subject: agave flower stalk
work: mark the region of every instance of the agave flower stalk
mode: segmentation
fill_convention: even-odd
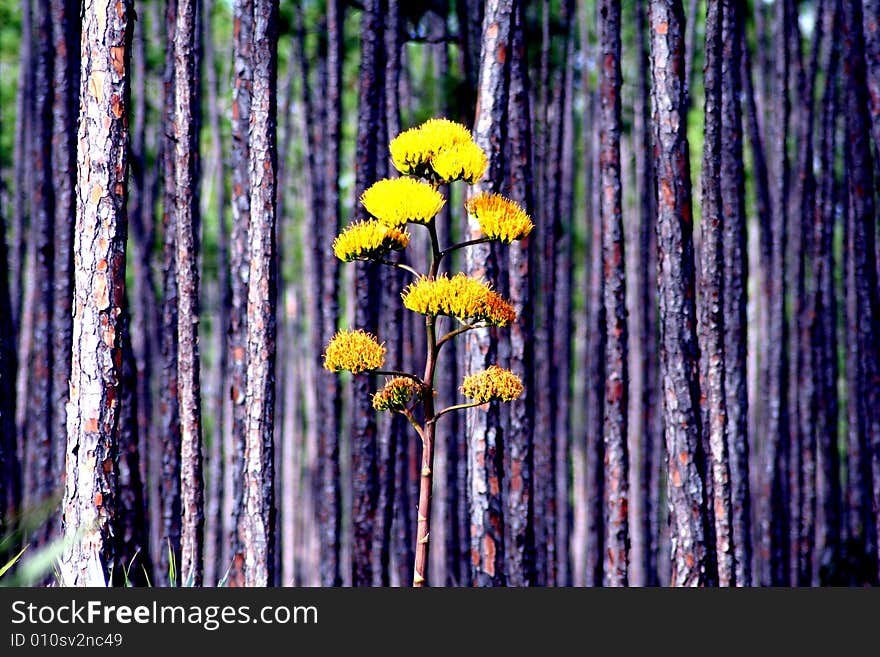
[[[426,344],[425,364],[422,376],[393,369],[384,369],[386,350],[377,337],[360,330],[340,331],[329,342],[324,353],[324,367],[330,371],[371,372],[390,377],[372,399],[376,411],[396,412],[405,416],[422,441],[422,452],[413,581],[415,587],[425,586],[430,536],[430,518],[433,477],[435,426],[440,417],[449,413],[498,401],[511,402],[523,392],[521,380],[516,374],[495,365],[465,377],[460,390],[467,400],[439,410],[434,408],[439,357],[443,345],[470,330],[491,326],[506,327],[516,320],[515,310],[487,282],[458,273],[450,277],[439,273],[442,260],[455,251],[492,240],[508,243],[524,238],[534,229],[530,218],[516,203],[497,195],[482,195],[469,199],[465,210],[478,219],[483,235],[442,249],[434,218],[446,202],[437,187],[457,181],[473,184],[482,178],[487,168],[487,158],[464,126],[444,119],[432,119],[397,136],[389,145],[393,164],[405,177],[381,180],[365,191],[360,200],[372,219],[354,222],[337,237],[333,245],[335,256],[344,261],[367,260],[403,269],[415,279],[401,294],[405,308],[425,316]],[[393,252],[404,250],[410,242],[406,224],[420,225],[428,232],[432,252],[426,273],[393,259]],[[441,316],[459,324],[440,333]],[[414,412],[421,405],[421,422]]]

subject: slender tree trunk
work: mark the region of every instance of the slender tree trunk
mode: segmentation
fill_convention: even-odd
[[[605,540],[606,558],[604,578],[604,586],[626,586],[628,582],[629,529],[628,524],[628,459],[627,434],[628,375],[627,360],[628,336],[625,305],[625,283],[620,146],[621,116],[621,73],[620,66],[621,44],[620,36],[621,12],[619,0],[603,0],[600,6],[600,45],[602,56],[599,87],[600,109],[600,170],[602,233],[602,261],[604,273],[604,302],[606,321],[605,357],[606,361],[604,437],[605,457]]]
[[[870,117],[864,60],[861,55],[865,47],[862,32],[861,0],[845,0],[843,4],[844,68],[846,87],[846,123],[845,138],[850,201],[848,219],[849,294],[854,298],[849,305],[852,313],[848,319],[853,332],[850,338],[855,344],[855,373],[849,377],[856,385],[848,390],[856,405],[855,430],[862,450],[861,460],[849,466],[861,471],[867,496],[873,495],[873,517],[866,518],[866,561],[863,576],[866,583],[876,583],[878,576],[877,532],[880,527],[880,399],[880,361],[878,337],[880,322],[877,264],[875,260],[876,212],[874,197],[874,167],[869,137]]]
[[[789,382],[789,356],[787,346],[788,326],[785,313],[785,300],[787,292],[786,253],[789,182],[789,163],[786,149],[790,108],[788,95],[789,65],[788,35],[790,18],[786,1],[776,4],[774,35],[775,45],[773,126],[771,155],[774,184],[771,189],[772,214],[771,237],[771,267],[769,273],[769,299],[768,404],[765,434],[769,442],[765,467],[763,506],[761,521],[762,553],[764,568],[762,584],[788,585],[790,571],[790,533],[789,474],[790,446],[787,394]]]
[[[51,7],[54,51],[53,69],[52,182],[54,200],[53,237],[54,241],[52,331],[52,416],[53,476],[58,485],[62,485],[65,472],[66,410],[70,372],[72,332],[71,312],[72,284],[72,251],[74,228],[76,217],[75,193],[76,167],[76,141],[71,127],[76,110],[76,91],[78,84],[79,52],[76,46],[79,41],[78,5],[68,0],[54,0]]]
[[[34,287],[34,297],[30,308],[33,315],[33,330],[28,357],[27,418],[24,440],[32,458],[30,484],[26,490],[26,504],[31,507],[44,504],[54,496],[57,485],[53,460],[55,451],[52,441],[54,434],[52,385],[53,381],[52,325],[54,274],[54,192],[52,175],[53,97],[51,85],[53,81],[52,33],[51,12],[40,6],[35,13],[35,49],[33,55],[33,101],[31,121],[30,186],[31,227],[30,238],[33,243],[33,266],[31,280]],[[55,535],[53,518],[31,536],[31,542],[42,546]]]
[[[880,2],[876,0],[863,0],[862,5],[862,19],[864,38],[868,108],[870,119],[871,132],[876,153],[880,148]]]
[[[250,116],[249,148],[250,192],[250,222],[248,240],[248,274],[247,297],[248,317],[246,347],[245,435],[242,528],[244,564],[244,582],[246,586],[267,586],[273,582],[274,558],[274,399],[276,303],[275,218],[277,156],[276,134],[277,33],[278,0],[254,0],[253,49],[252,53],[253,79]]]
[[[17,361],[11,307],[8,270],[9,262],[6,240],[6,226],[5,219],[0,213],[0,531],[4,536],[9,521],[18,515],[21,495],[21,476],[18,456],[15,421],[16,391],[15,373],[17,369]]]
[[[165,6],[165,21],[171,35],[166,44],[166,55],[163,85],[162,122],[164,133],[162,148],[163,186],[163,227],[164,231],[161,334],[162,370],[160,378],[160,429],[162,440],[162,480],[161,484],[162,530],[159,573],[165,586],[171,584],[172,571],[179,572],[180,558],[181,510],[180,469],[181,441],[178,388],[178,319],[176,247],[177,236],[174,191],[174,145],[170,128],[173,120],[175,103],[173,38],[177,15],[177,0],[168,0]]]
[[[714,546],[707,542],[708,511],[706,507],[704,455],[701,448],[700,394],[696,329],[694,255],[689,161],[686,125],[686,92],[684,76],[684,20],[681,0],[652,0],[649,11],[651,29],[653,122],[656,160],[658,223],[658,265],[661,377],[663,393],[668,475],[668,497],[672,519],[672,566],[671,585],[676,586],[704,586],[712,581],[711,563]]]
[[[726,417],[726,442],[730,474],[732,552],[734,561],[734,581],[737,586],[751,587],[752,557],[747,378],[747,274],[746,215],[743,154],[743,132],[740,79],[742,32],[744,25],[744,3],[740,0],[724,0],[722,13],[721,118],[721,179],[720,196],[724,221],[722,242],[724,266],[723,284],[724,366],[724,389]]]
[[[508,257],[509,277],[509,297],[519,320],[512,325],[510,337],[511,347],[510,368],[522,377],[524,389],[522,396],[511,404],[509,429],[505,442],[505,477],[506,507],[507,583],[512,586],[526,586],[535,584],[534,559],[533,488],[532,466],[535,394],[534,379],[534,355],[532,318],[534,305],[533,250],[530,238],[511,244]],[[509,195],[530,213],[534,210],[531,144],[532,140],[524,9],[521,2],[516,2],[511,25],[510,84],[507,112],[508,120]]]
[[[115,555],[111,523],[116,504],[116,469],[113,458],[118,447],[118,409],[113,400],[118,397],[121,329],[119,317],[124,295],[126,233],[127,131],[125,112],[128,100],[128,80],[131,4],[125,1],[87,0],[82,11],[80,114],[78,134],[77,219],[74,246],[74,304],[72,362],[68,412],[67,469],[63,507],[65,546],[59,565],[62,581],[68,585],[104,586]]]
[[[639,448],[631,460],[637,465],[634,479],[635,487],[630,500],[631,516],[636,520],[631,524],[633,585],[658,586],[657,555],[659,532],[659,453],[656,449],[660,435],[658,407],[659,387],[657,376],[657,291],[653,282],[656,276],[656,232],[654,225],[656,197],[650,129],[650,59],[645,2],[636,2],[635,7],[638,64],[639,68],[634,104],[634,136],[636,151],[639,219],[638,240],[639,266],[636,278],[639,290],[636,319],[640,358],[637,364],[639,387],[633,386],[633,396],[636,400],[635,424],[632,428],[633,444]]]
[[[506,583],[503,498],[501,491],[503,445],[499,411],[491,405],[489,409],[472,408],[467,410],[465,426],[468,443],[468,499],[470,507],[470,544],[473,586],[502,586]],[[507,130],[506,113],[508,105],[510,76],[507,59],[509,50],[513,7],[513,0],[491,0],[484,6],[484,11],[478,82],[477,111],[474,121],[474,140],[489,157],[489,168],[481,181],[469,189],[469,195],[499,191],[504,169],[502,146],[506,140]],[[494,361],[498,342],[487,328],[467,332],[465,347],[465,373],[474,373],[485,369]],[[465,267],[468,275],[493,280],[497,266],[493,251],[487,243],[466,250]],[[479,237],[479,226],[474,217],[469,217],[467,239]]]
[[[811,369],[816,377],[810,402],[810,423],[817,448],[817,520],[816,550],[818,558],[818,584],[844,583],[840,566],[842,533],[842,495],[838,446],[838,390],[837,297],[835,282],[835,263],[833,244],[836,219],[835,177],[833,173],[836,161],[837,147],[836,131],[839,99],[838,93],[841,40],[829,38],[822,68],[825,76],[825,86],[822,99],[819,151],[819,170],[826,173],[820,177],[814,211],[812,244],[813,286],[808,311],[810,322]],[[838,34],[841,26],[840,0],[826,1],[827,34]]]
[[[352,516],[354,535],[352,562],[353,586],[368,586],[371,581],[371,557],[373,550],[373,528],[376,516],[379,490],[376,436],[377,426],[371,399],[375,376],[359,376],[354,379],[352,454],[353,488],[353,509]],[[382,2],[378,0],[370,0],[365,6],[361,24],[361,57],[359,89],[356,176],[356,198],[376,180],[380,149],[385,147],[380,142],[385,107],[383,101],[384,52],[381,28],[385,19]],[[378,328],[378,313],[371,294],[379,288],[379,269],[376,263],[364,263],[357,266],[355,288],[355,325],[375,335]]]
[[[250,227],[250,170],[249,128],[251,119],[251,98],[254,79],[252,58],[254,19],[254,0],[236,0],[233,5],[233,49],[234,69],[232,99],[232,139],[231,154],[232,186],[231,190],[232,226],[230,237],[230,285],[231,299],[228,334],[228,387],[231,404],[231,429],[225,451],[232,479],[232,490],[227,490],[229,513],[232,517],[230,582],[234,585],[244,585],[244,567],[242,527],[244,491],[244,462],[241,456],[245,451],[246,409],[246,359],[248,314],[247,309],[247,295],[249,260],[248,248]]]
[[[724,313],[724,243],[725,215],[721,197],[722,101],[722,0],[709,0],[707,7],[704,81],[705,85],[704,126],[704,148],[702,169],[700,311],[699,333],[701,356],[701,386],[705,401],[702,413],[703,449],[709,457],[710,472],[706,484],[708,503],[714,521],[713,530],[720,586],[734,585],[734,551],[731,516],[730,473],[726,440]]]

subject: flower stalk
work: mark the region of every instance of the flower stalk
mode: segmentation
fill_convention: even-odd
[[[509,242],[525,238],[534,227],[529,217],[518,205],[500,196],[487,197],[465,207],[479,222],[484,235],[442,248],[434,218],[446,202],[438,190],[439,186],[460,180],[472,185],[484,176],[488,160],[464,126],[444,119],[434,119],[402,133],[390,143],[393,164],[405,177],[379,181],[364,192],[360,202],[373,219],[353,222],[334,242],[334,254],[343,261],[366,260],[402,269],[414,276],[415,281],[401,292],[404,306],[425,316],[426,350],[423,376],[384,367],[386,350],[376,337],[361,330],[339,331],[326,346],[324,367],[332,371],[371,372],[392,377],[372,398],[375,410],[401,413],[408,420],[422,442],[413,587],[423,587],[427,581],[436,422],[445,414],[498,401],[509,402],[521,395],[522,383],[516,374],[495,365],[484,371],[472,373],[464,379],[460,392],[471,401],[454,404],[437,412],[434,407],[440,347],[471,329],[510,325],[516,318],[512,306],[483,281],[460,274],[440,275],[441,260],[452,252],[489,241]],[[412,266],[387,259],[389,252],[405,250],[409,242],[406,224],[418,225],[428,231],[432,251],[426,274]],[[438,338],[437,329],[440,315],[456,319],[462,324]],[[421,404],[421,423],[413,411]]]

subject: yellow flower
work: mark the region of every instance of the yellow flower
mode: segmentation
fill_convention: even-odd
[[[336,257],[345,262],[349,262],[360,259],[366,259],[382,257],[393,250],[402,250],[408,245],[410,237],[408,232],[387,226],[377,221],[356,221],[351,224],[341,233],[337,236],[333,243],[333,249]]]
[[[389,147],[393,164],[402,174],[423,176],[429,172],[429,165],[433,157],[443,150],[464,142],[471,141],[471,132],[461,124],[445,119],[430,119],[418,127],[412,128],[401,133],[391,141]]]
[[[488,166],[488,159],[482,148],[472,141],[466,141],[441,151],[431,159],[430,163],[432,168],[439,178],[446,182],[453,182],[459,180],[464,180],[471,185],[482,178]]]
[[[479,223],[482,231],[486,237],[508,243],[525,238],[532,230],[534,226],[529,216],[520,205],[500,195],[483,193],[468,200],[465,207],[468,213],[474,216]]]
[[[371,334],[359,329],[360,330],[341,331],[337,332],[327,345],[324,356],[324,369],[335,372],[346,370],[356,374],[380,368],[384,363],[386,348]]]
[[[516,314],[512,306],[486,284],[478,280],[460,273],[450,278],[444,274],[434,279],[424,277],[407,288],[402,295],[405,307],[415,312],[427,315],[446,315],[469,321],[482,322],[498,326],[505,326],[515,320]]]
[[[383,388],[375,393],[372,398],[372,403],[375,410],[382,411],[394,411],[404,409],[409,402],[419,393],[420,387],[418,383],[411,378],[398,376],[388,380]]]
[[[510,402],[518,398],[523,393],[523,386],[520,378],[509,370],[501,368],[496,365],[492,365],[487,369],[465,377],[460,390],[464,396],[480,403],[485,403],[495,400],[505,402]]]
[[[360,200],[369,213],[384,224],[391,227],[398,227],[410,222],[426,224],[438,213],[445,203],[443,196],[428,184],[409,178],[383,179],[375,183],[363,193]]]

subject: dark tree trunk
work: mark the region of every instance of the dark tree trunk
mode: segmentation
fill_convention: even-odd
[[[520,320],[512,324],[510,338],[510,368],[522,376],[524,391],[522,396],[511,404],[509,427],[504,445],[506,456],[504,463],[506,503],[507,583],[512,586],[526,586],[535,584],[534,559],[533,491],[532,465],[535,397],[534,376],[534,356],[532,316],[534,303],[533,250],[530,238],[511,244],[508,257],[509,277],[509,298]],[[511,25],[510,70],[510,85],[507,111],[508,132],[509,196],[530,213],[534,211],[532,163],[532,141],[528,70],[525,41],[525,18],[523,4],[516,1]]]
[[[32,258],[31,281],[35,289],[30,309],[33,314],[33,329],[28,357],[27,418],[25,425],[24,443],[29,453],[29,484],[25,491],[25,506],[32,508],[46,503],[54,496],[57,484],[53,462],[55,451],[52,441],[54,434],[52,385],[53,381],[52,326],[54,276],[54,194],[52,174],[53,100],[52,88],[53,78],[52,33],[51,12],[40,6],[35,13],[35,48],[33,54],[33,101],[31,118],[30,191]],[[36,545],[43,545],[55,535],[55,523],[52,517],[45,525],[32,534],[30,541]]]
[[[636,275],[638,290],[636,313],[639,358],[633,380],[632,395],[636,400],[632,443],[636,450],[630,459],[637,465],[634,479],[635,487],[630,498],[632,517],[639,519],[630,527],[632,542],[632,584],[639,586],[658,586],[657,555],[659,532],[660,418],[658,412],[659,389],[657,359],[657,290],[654,284],[657,270],[655,216],[656,196],[650,128],[650,55],[645,2],[635,2],[638,72],[634,106],[634,120],[633,127],[636,150],[639,221],[638,236],[638,268]]]
[[[838,421],[839,403],[837,387],[838,376],[837,299],[833,245],[836,219],[836,190],[834,170],[837,157],[837,123],[839,107],[838,85],[839,81],[840,39],[829,39],[823,65],[825,84],[822,100],[819,152],[819,170],[826,173],[820,177],[814,213],[812,246],[813,286],[808,311],[810,322],[811,369],[815,376],[810,403],[810,423],[817,448],[817,521],[816,547],[820,584],[845,584],[839,562],[842,558],[842,491],[840,477],[840,458],[838,450]],[[829,34],[837,34],[841,28],[840,0],[825,0]]]
[[[602,62],[600,70],[599,96],[600,100],[600,169],[602,236],[602,263],[604,275],[604,304],[606,320],[605,358],[606,362],[604,430],[605,466],[605,586],[626,586],[628,582],[628,558],[629,542],[628,519],[628,465],[627,430],[628,376],[628,337],[625,303],[625,259],[622,216],[622,193],[620,152],[621,108],[620,94],[621,82],[620,56],[621,52],[621,12],[619,0],[602,0],[600,7],[600,43]]]
[[[846,110],[845,148],[849,186],[848,239],[846,244],[849,261],[847,294],[852,298],[848,303],[851,347],[855,352],[854,372],[849,373],[849,394],[856,406],[854,431],[861,450],[860,458],[849,466],[861,473],[863,489],[868,500],[866,510],[871,508],[870,498],[873,493],[873,510],[865,518],[866,551],[865,570],[859,577],[866,583],[876,583],[878,576],[877,530],[880,525],[880,431],[880,345],[880,300],[878,296],[878,276],[875,258],[876,214],[874,195],[874,168],[869,137],[870,115],[863,53],[865,46],[862,33],[861,0],[845,0],[843,9],[844,63]]]
[[[130,321],[125,301],[120,322],[122,360],[120,386],[119,409],[118,495],[114,521],[115,538],[118,545],[117,566],[113,573],[114,586],[148,586],[152,579],[152,567],[148,542],[148,521],[144,496],[144,483],[141,476],[139,445],[138,403],[136,362],[132,348],[129,329]]]
[[[744,25],[744,3],[740,0],[725,0],[722,11],[721,120],[721,204],[724,221],[722,242],[724,264],[723,289],[724,361],[724,392],[726,416],[726,443],[729,461],[730,479],[732,548],[735,585],[745,587],[751,586],[752,556],[747,377],[747,273],[746,216],[743,153],[743,131],[740,77],[741,48]]]
[[[699,356],[696,333],[695,282],[689,158],[686,131],[686,92],[684,76],[684,19],[681,0],[652,0],[649,8],[652,46],[652,103],[657,185],[658,239],[658,265],[661,377],[663,394],[668,475],[668,496],[672,518],[672,566],[671,585],[676,586],[701,586],[711,583],[713,576],[711,565],[714,546],[707,542],[708,514],[704,484],[705,457],[701,448],[700,393],[698,374]]]
[[[789,166],[787,149],[790,102],[788,95],[789,83],[789,42],[790,20],[788,2],[778,2],[775,8],[774,39],[775,43],[773,125],[770,156],[774,183],[771,190],[772,213],[771,236],[771,258],[769,274],[768,389],[768,403],[765,434],[768,440],[763,487],[761,521],[762,583],[783,586],[790,583],[790,519],[789,480],[790,443],[787,393],[789,382],[788,325],[785,312],[785,300],[787,292],[786,254],[789,183]]]
[[[68,0],[54,0],[51,7],[54,51],[53,70],[52,183],[54,200],[53,237],[54,241],[52,331],[52,417],[53,477],[62,486],[65,471],[66,417],[71,361],[72,325],[71,319],[73,230],[76,219],[75,191],[76,169],[76,141],[71,126],[77,111],[77,91],[79,79],[79,37],[78,4]]]
[[[876,0],[863,0],[862,5],[862,21],[864,37],[864,56],[866,67],[867,96],[871,130],[875,152],[880,151],[880,2]]]
[[[17,448],[15,420],[16,394],[15,374],[17,369],[14,332],[12,318],[8,271],[9,261],[6,240],[6,222],[0,213],[0,534],[5,534],[11,519],[18,515],[21,497],[21,476]]]
[[[181,435],[178,388],[178,302],[176,248],[177,235],[174,188],[174,147],[172,127],[175,103],[173,35],[177,17],[177,0],[169,0],[166,6],[165,22],[172,36],[167,45],[163,88],[162,121],[164,132],[162,165],[164,181],[163,224],[164,232],[161,334],[162,370],[160,377],[160,430],[162,438],[162,481],[161,485],[162,527],[159,574],[164,585],[171,584],[172,570],[179,573],[180,557],[181,515],[180,461],[181,451]]]
[[[707,6],[704,81],[705,88],[704,123],[704,146],[702,172],[701,261],[699,319],[699,331],[701,358],[701,388],[705,402],[702,411],[702,446],[709,459],[709,472],[706,479],[707,500],[714,521],[711,540],[715,543],[719,583],[722,587],[734,585],[734,551],[731,517],[730,476],[726,437],[724,315],[724,243],[725,215],[721,197],[722,103],[722,0],[709,0]]]
[[[352,560],[353,586],[370,586],[372,576],[371,562],[373,550],[373,535],[379,492],[375,414],[371,402],[371,393],[375,389],[373,376],[363,375],[354,378],[352,451],[353,501],[352,517],[354,536]],[[385,69],[382,28],[386,16],[381,0],[370,0],[365,5],[361,26],[361,56],[359,86],[356,174],[356,198],[377,179],[380,153],[384,146],[380,141],[384,112],[383,76]],[[379,266],[374,263],[357,264],[355,287],[355,325],[375,335],[378,329],[378,312],[371,295],[379,288]]]
[[[127,164],[127,129],[125,113],[128,101],[129,48],[131,37],[131,3],[123,1],[95,0],[83,6],[82,21],[80,107],[78,127],[77,221],[74,245],[74,316],[65,491],[63,505],[65,548],[58,567],[64,584],[104,586],[114,558],[112,520],[116,505],[116,469],[114,460],[118,447],[118,406],[121,353],[121,321],[125,276]]]

